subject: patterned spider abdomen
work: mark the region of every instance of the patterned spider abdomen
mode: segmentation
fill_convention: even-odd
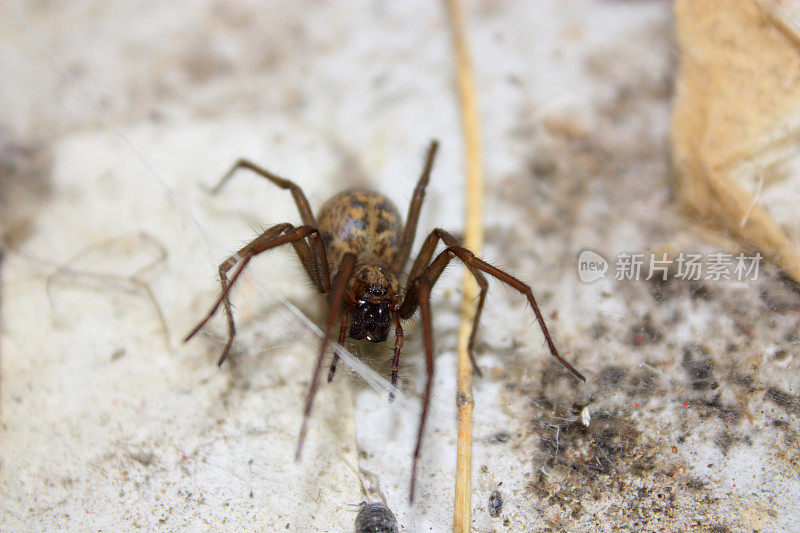
[[[394,204],[386,197],[376,192],[367,190],[349,190],[335,195],[322,205],[317,216],[318,227],[321,232],[329,263],[330,271],[334,275],[344,254],[351,253],[356,255],[359,264],[369,264],[378,265],[391,271],[398,257],[402,230],[401,218]]]

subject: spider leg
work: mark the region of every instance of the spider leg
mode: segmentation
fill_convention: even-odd
[[[396,334],[394,353],[392,361],[392,366],[391,383],[393,387],[397,386],[399,363],[399,358],[404,339],[404,334],[397,311],[392,311],[392,317],[395,328],[395,336]],[[390,402],[394,400],[394,393],[390,391],[389,398]]]
[[[346,253],[340,263],[332,288],[329,308],[323,332],[324,333],[309,390],[306,399],[304,411],[304,416],[299,436],[295,459],[299,462],[307,430],[308,422],[317,388],[323,362],[333,328],[340,315],[347,292],[348,284],[356,262],[356,256],[351,253]]]
[[[399,274],[404,268],[408,260],[410,252],[415,236],[419,217],[430,175],[433,163],[438,147],[438,141],[433,140],[430,145],[427,153],[426,160],[422,173],[414,190],[399,248],[398,259],[394,266],[395,274]]]
[[[319,234],[315,233],[308,236],[308,243],[305,239],[291,242],[310,279],[320,293],[324,294],[328,294],[330,290],[330,276],[326,251]]]
[[[340,329],[339,337],[338,341],[339,345],[343,346],[346,339],[347,328],[348,322],[348,318],[346,314],[343,314]],[[334,351],[327,379],[328,383],[332,382],[334,377],[339,357],[338,353]]]
[[[294,244],[311,235],[319,233],[317,229],[309,226],[303,226],[296,228],[290,224],[284,223],[271,227],[222,263],[219,267],[220,282],[222,289],[220,296],[207,314],[185,338],[184,343],[189,340],[209,321],[220,305],[224,304],[228,325],[228,341],[218,361],[218,367],[223,363],[230,349],[236,333],[229,297],[230,290],[252,257],[272,248],[288,243]],[[236,264],[239,265],[229,281],[227,277],[228,272]]]
[[[304,225],[313,227],[317,226],[311,207],[301,188],[293,182],[278,176],[245,159],[239,159],[221,179],[217,185],[209,190],[213,194],[218,194],[240,167],[249,170],[263,177],[285,190],[290,190]],[[312,247],[304,242],[298,242],[295,247],[304,267],[319,291],[323,293],[330,292],[330,276],[321,237],[316,234],[308,238]],[[298,248],[306,248],[302,254]]]
[[[468,249],[458,246],[450,246],[441,252],[420,277],[436,280],[452,259],[456,256],[467,265],[474,267],[488,274],[518,291],[526,297],[534,312],[549,348],[551,354],[576,377],[585,382],[585,377],[559,355],[550,335],[542,315],[536,302],[530,287],[522,281],[474,256]],[[400,316],[407,319],[414,312],[419,296],[414,288],[417,284],[412,284],[411,289],[406,293],[406,297],[399,309]]]
[[[434,373],[434,349],[430,305],[430,293],[432,285],[426,277],[419,277],[414,280],[412,289],[417,296],[421,314],[427,377],[416,443],[413,454],[412,471],[409,498],[409,503],[413,503],[418,459],[420,454],[423,434],[427,419]]]
[[[238,159],[227,173],[223,176],[218,184],[209,191],[213,194],[217,194],[231,178],[239,168],[247,169],[267,179],[282,189],[291,191],[304,225],[316,227],[316,222],[309,204],[301,188],[292,181],[282,178],[272,173],[245,159]]]
[[[412,281],[424,273],[428,267],[440,239],[447,247],[460,247],[458,241],[448,232],[440,228],[436,228],[427,237],[413,266],[408,279]],[[466,263],[467,268],[474,278],[479,287],[480,291],[468,344],[468,353],[474,370],[477,375],[483,377],[474,355],[474,346],[480,319],[488,289],[488,282],[479,269]],[[444,267],[437,273],[432,273],[429,277],[431,284],[435,285]],[[411,309],[412,315],[415,309]]]

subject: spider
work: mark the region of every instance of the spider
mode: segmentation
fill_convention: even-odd
[[[320,348],[305,402],[304,416],[298,439],[296,460],[300,459],[309,419],[325,356],[335,327],[339,325],[339,345],[348,337],[379,343],[386,341],[390,327],[394,325],[395,341],[390,382],[396,387],[400,354],[404,337],[400,319],[410,319],[419,307],[421,316],[427,377],[412,464],[409,500],[413,502],[417,465],[429,407],[434,369],[434,348],[430,304],[431,289],[452,259],[459,258],[477,282],[480,291],[468,345],[469,356],[477,374],[481,375],[473,353],[477,329],[488,286],[484,272],[525,295],[535,314],[551,354],[575,376],[585,382],[584,376],[559,356],[530,287],[522,281],[476,257],[445,230],[436,228],[427,236],[402,289],[399,281],[409,257],[438,144],[433,140],[428,150],[424,167],[411,199],[405,227],[395,206],[384,196],[374,191],[362,189],[345,190],[324,203],[315,217],[301,188],[291,181],[280,177],[246,160],[239,159],[210,192],[218,193],[238,169],[249,169],[292,194],[303,224],[297,227],[285,222],[271,227],[218,266],[222,291],[212,308],[183,341],[188,341],[204,326],[220,306],[224,305],[228,327],[228,340],[218,361],[220,367],[229,353],[236,331],[229,296],[230,290],[251,259],[261,253],[287,243],[292,245],[316,289],[326,297],[328,305]],[[328,382],[333,380],[339,356],[334,353],[327,377]],[[447,247],[433,258],[440,241]],[[238,266],[229,280],[228,273],[234,266]]]

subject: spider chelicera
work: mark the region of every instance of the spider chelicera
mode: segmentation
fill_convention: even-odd
[[[377,343],[385,341],[392,324],[396,333],[392,366],[391,383],[396,387],[400,353],[404,336],[400,320],[410,318],[419,307],[421,315],[427,378],[412,465],[410,500],[413,501],[417,464],[429,407],[434,369],[434,348],[430,306],[430,291],[452,259],[459,258],[475,279],[480,289],[468,350],[475,372],[481,375],[473,354],[475,337],[488,286],[484,273],[496,278],[526,296],[536,316],[551,354],[580,380],[586,381],[581,374],[559,355],[529,286],[520,280],[476,257],[445,230],[436,228],[427,236],[402,289],[399,279],[408,260],[438,143],[433,140],[428,151],[423,171],[414,191],[404,227],[396,207],[384,196],[371,190],[357,189],[341,192],[324,203],[315,217],[301,188],[291,181],[279,177],[246,160],[238,160],[212,191],[217,193],[239,168],[249,169],[283,189],[291,191],[303,224],[299,228],[285,222],[271,227],[222,263],[219,268],[222,291],[214,306],[184,340],[189,340],[203,327],[220,306],[224,305],[228,326],[228,340],[217,364],[223,363],[231,347],[236,331],[229,298],[229,291],[251,259],[260,253],[287,243],[293,246],[305,270],[319,292],[326,296],[328,308],[323,330],[324,334],[305,403],[304,415],[295,456],[299,460],[324,360],[335,326],[339,324],[339,343],[343,344],[347,336]],[[328,374],[328,382],[333,379],[339,355],[334,354]],[[447,247],[434,258],[439,241]],[[229,280],[228,273],[234,266],[238,266]]]

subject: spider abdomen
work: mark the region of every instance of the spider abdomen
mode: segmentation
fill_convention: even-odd
[[[333,196],[321,206],[317,216],[317,223],[325,246],[331,274],[335,273],[345,252],[357,255],[358,263],[377,264],[389,269],[397,260],[402,231],[401,218],[394,204],[382,194],[367,190],[348,190]]]

